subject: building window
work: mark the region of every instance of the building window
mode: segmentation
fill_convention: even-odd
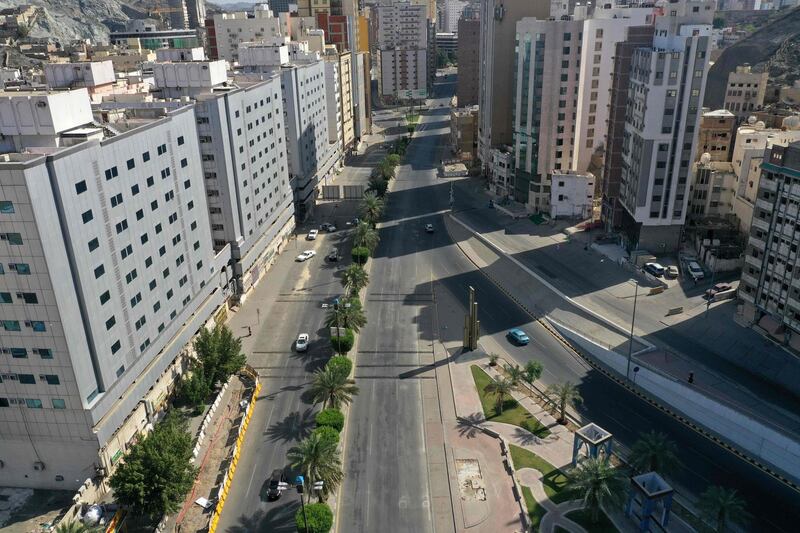
[[[115,316],[112,315],[111,317],[106,320],[105,325],[106,329],[109,330],[116,324]]]
[[[184,138],[183,136],[179,136],[177,139],[177,144],[180,146],[184,144]]]
[[[37,349],[33,349],[34,353],[38,353],[42,359],[53,359],[52,350],[43,348],[39,348]]]
[[[121,193],[119,193],[111,197],[111,207],[115,207],[123,203],[123,197]]]
[[[22,298],[24,302],[24,303],[31,304],[38,304],[38,298],[36,294],[34,293],[28,292],[24,292],[26,293],[18,293],[17,296]]]
[[[147,151],[142,154],[142,156],[143,162],[147,162],[150,160],[150,156],[149,151]]]
[[[56,375],[44,375],[45,380],[47,384],[52,385],[59,385],[60,383],[59,377]]]
[[[102,276],[103,276],[105,272],[104,265],[100,264],[102,265],[100,265],[94,269],[94,274],[96,279],[98,279]]]
[[[75,185],[76,194],[81,194],[87,190],[87,186],[85,180],[84,180],[77,182]]]
[[[0,303],[5,304],[9,304],[13,303],[12,297],[10,292],[0,292]]]
[[[135,168],[135,162],[133,158],[132,158],[128,160],[127,161],[127,166],[128,170],[133,170],[131,169]]]
[[[180,162],[181,167],[184,168],[188,166],[188,160],[187,158],[183,158]]]
[[[106,180],[110,180],[118,176],[118,171],[116,166],[110,168],[105,170],[105,176]]]
[[[91,209],[82,213],[82,219],[84,224],[90,222],[93,218],[93,214]]]
[[[3,329],[7,331],[21,331],[20,322],[17,320],[3,320],[2,323]]]
[[[112,343],[111,350],[112,354],[115,354],[121,348],[121,344],[119,340],[117,340],[113,345]]]
[[[9,351],[13,359],[14,358],[27,358],[27,350],[24,348],[10,348]]]
[[[17,376],[18,378],[18,382],[21,384],[35,384],[36,382],[33,374],[18,374]]]
[[[99,298],[100,300],[101,305],[103,305],[109,301],[110,299],[110,293],[107,289],[105,292],[101,294]]]
[[[26,399],[25,402],[27,407],[30,408],[34,408],[39,409],[43,408],[43,405],[40,399]]]
[[[52,401],[52,405],[54,409],[66,409],[65,399],[62,399],[54,398],[50,401]]]

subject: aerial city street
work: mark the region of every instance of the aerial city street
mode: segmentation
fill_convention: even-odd
[[[547,0],[415,0],[252,2],[189,0],[108,0],[106,7],[67,0],[0,9],[3,56],[0,84],[0,532],[450,533],[583,532],[793,532],[800,521],[800,276],[792,273],[800,266],[800,3],[705,0],[554,2]]]

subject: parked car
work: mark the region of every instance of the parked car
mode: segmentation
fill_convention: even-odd
[[[645,263],[644,268],[645,271],[656,277],[662,277],[665,272],[665,267],[664,267],[658,263],[653,262]]]
[[[688,270],[690,274],[694,279],[696,281],[704,278],[704,272],[700,264],[695,261],[690,261],[687,266]]]
[[[295,344],[296,351],[300,352],[304,352],[307,350],[309,343],[309,334],[305,333],[299,334]]]
[[[267,494],[267,499],[271,501],[276,500],[280,498],[282,492],[280,488],[281,483],[285,483],[286,479],[284,475],[283,470],[279,469],[275,469],[272,473],[269,480]]]
[[[329,232],[335,232],[337,229],[335,225],[325,222],[327,223],[323,223],[320,227],[321,230]]]
[[[312,250],[308,250],[303,252],[297,256],[296,261],[301,262],[303,262],[315,256],[316,252]]]
[[[331,262],[335,262],[339,260],[341,256],[340,255],[338,249],[333,248],[326,257],[327,260]]]
[[[517,344],[522,345],[526,345],[530,342],[530,338],[528,336],[525,332],[518,328],[515,328],[508,331],[507,335],[511,340]]]
[[[671,265],[666,268],[665,275],[665,277],[672,278],[676,278],[679,276],[679,272],[677,266],[673,265]]]
[[[732,285],[725,283],[718,283],[711,288],[705,291],[705,296],[708,298],[712,298],[718,293],[727,291],[732,289]]]
[[[316,239],[318,235],[318,231],[319,230],[313,229],[309,231],[307,235],[307,240],[316,240]]]
[[[426,224],[425,229],[427,233],[433,233],[434,231],[434,226],[431,224]]]

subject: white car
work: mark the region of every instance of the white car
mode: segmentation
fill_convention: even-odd
[[[662,277],[665,272],[665,267],[664,267],[658,263],[654,262],[649,262],[644,264],[644,270],[656,277]]]
[[[317,229],[313,229],[309,231],[307,235],[307,240],[316,240],[316,239],[318,235],[318,231]]]
[[[433,233],[434,231],[434,226],[431,224],[427,224],[425,227],[426,232],[429,233]]]
[[[303,352],[307,350],[309,342],[309,334],[305,333],[299,334],[295,344],[296,352]]]
[[[336,226],[330,223],[323,223],[320,227],[320,229],[329,232],[334,232],[337,230]]]
[[[316,252],[312,250],[308,250],[301,253],[301,254],[297,256],[296,261],[301,262],[303,262],[315,256]]]
[[[690,261],[687,266],[690,274],[695,281],[699,280],[704,278],[704,272],[700,264],[695,261]]]

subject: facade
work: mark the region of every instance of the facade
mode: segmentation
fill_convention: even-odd
[[[429,79],[429,47],[431,39],[427,15],[427,6],[403,3],[376,6],[377,40],[376,44],[377,54],[379,94],[383,97],[404,100],[426,98]]]
[[[324,67],[325,77],[324,81],[325,95],[327,102],[327,115],[328,143],[337,144],[341,150],[343,142],[341,100],[341,91],[339,67],[338,61],[324,61]]]
[[[458,33],[458,23],[462,13],[467,4],[467,2],[459,0],[445,0],[442,4],[442,16],[439,22],[440,31],[451,33]]]
[[[730,161],[731,151],[731,147],[737,122],[737,117],[728,110],[722,109],[721,110],[711,111],[703,113],[700,124],[698,138],[698,146],[696,158],[698,162],[702,154],[708,153],[712,161]]]
[[[477,140],[478,110],[477,106],[461,108],[455,108],[451,110],[450,117],[451,147],[452,152],[466,159],[475,159],[477,152]]]
[[[110,472],[136,434],[151,425],[175,378],[175,364],[187,343],[224,300],[229,250],[213,251],[193,108],[187,104],[170,111],[124,109],[117,113],[93,115],[86,89],[59,92],[7,93],[0,94],[0,107],[3,157],[0,163],[0,261],[6,274],[0,277],[3,306],[3,352],[0,358],[0,445],[4,462],[3,483],[11,486],[73,490],[88,480]]]
[[[188,17],[188,28],[195,29],[203,27],[206,16],[206,7],[205,0],[185,0]]]
[[[493,187],[492,193],[502,197],[508,196],[510,191],[514,191],[514,155],[510,147],[499,147],[492,150],[488,174]]]
[[[625,39],[616,43],[614,51],[614,62],[609,102],[607,143],[603,160],[601,219],[607,231],[615,231],[622,227],[623,209],[619,200],[623,160],[623,151],[625,139],[625,125],[632,56],[637,48],[649,45],[652,41],[654,30],[653,26],[632,26],[627,28]]]
[[[632,57],[624,138],[620,198],[624,208],[623,231],[628,247],[645,249],[655,253],[675,251],[679,246],[681,230],[686,217],[689,194],[691,164],[695,157],[699,123],[708,67],[711,25],[714,9],[711,0],[681,1],[669,4],[670,12],[656,18],[652,46],[635,49]]]
[[[252,13],[245,12],[223,13],[213,16],[213,30],[209,32],[209,58],[214,59],[224,59],[232,63],[239,61],[238,53],[239,45],[243,43],[268,41],[273,38],[289,35],[288,15],[282,13],[279,17],[275,17],[267,4],[255,5]],[[211,37],[212,31],[214,38],[212,43]]]
[[[357,145],[363,136],[371,133],[372,121],[371,117],[372,115],[371,100],[372,96],[371,85],[371,61],[369,52],[359,52],[354,55],[352,83],[353,103],[353,112],[355,144]]]
[[[458,23],[458,38],[457,49],[458,71],[456,94],[459,107],[476,105],[478,103],[480,60],[480,21],[476,19],[460,19]]]
[[[793,347],[797,348],[799,340],[797,334],[800,330],[800,282],[794,272],[799,268],[797,251],[798,241],[795,235],[795,227],[800,224],[797,196],[800,191],[800,143],[795,142],[786,147],[773,145],[765,156],[749,237],[741,279],[739,297],[745,302],[744,315],[774,334],[778,334]],[[763,321],[767,317],[772,320]]]
[[[760,109],[764,105],[768,76],[768,72],[753,72],[750,65],[746,64],[735,67],[735,71],[729,73],[724,102],[724,108],[734,113],[740,123],[747,119],[753,112]]]
[[[724,218],[733,213],[733,203],[736,187],[736,175],[730,162],[726,161],[714,161],[708,153],[702,155],[699,161],[693,165],[693,181],[689,206],[689,218],[696,220],[709,217],[714,218]]]
[[[454,56],[457,54],[458,46],[458,39],[456,33],[444,33],[440,32],[435,34],[435,41],[437,53],[440,51],[446,52]]]
[[[355,73],[353,67],[353,54],[350,52],[336,54],[335,59],[338,64],[338,69],[340,93],[340,107],[342,138],[342,153],[347,154],[355,147],[354,94],[353,88]]]
[[[110,43],[124,49],[144,50],[156,50],[164,48],[193,48],[202,45],[195,29],[181,29],[159,30],[149,26],[142,30],[111,32],[109,37]]]
[[[595,182],[595,177],[590,173],[579,173],[571,171],[555,171],[552,175],[552,182],[550,204],[550,215],[554,218],[586,219],[592,216]]]
[[[488,165],[492,163],[491,148],[499,146],[512,144],[513,101],[514,85],[514,68],[516,23],[524,17],[535,17],[541,20],[547,20],[550,15],[550,0],[488,0],[481,3],[480,22],[480,57],[479,79],[488,81],[479,85],[478,103],[480,110],[478,156],[484,166],[484,172],[488,173]],[[488,83],[489,80],[508,80],[504,83]]]

